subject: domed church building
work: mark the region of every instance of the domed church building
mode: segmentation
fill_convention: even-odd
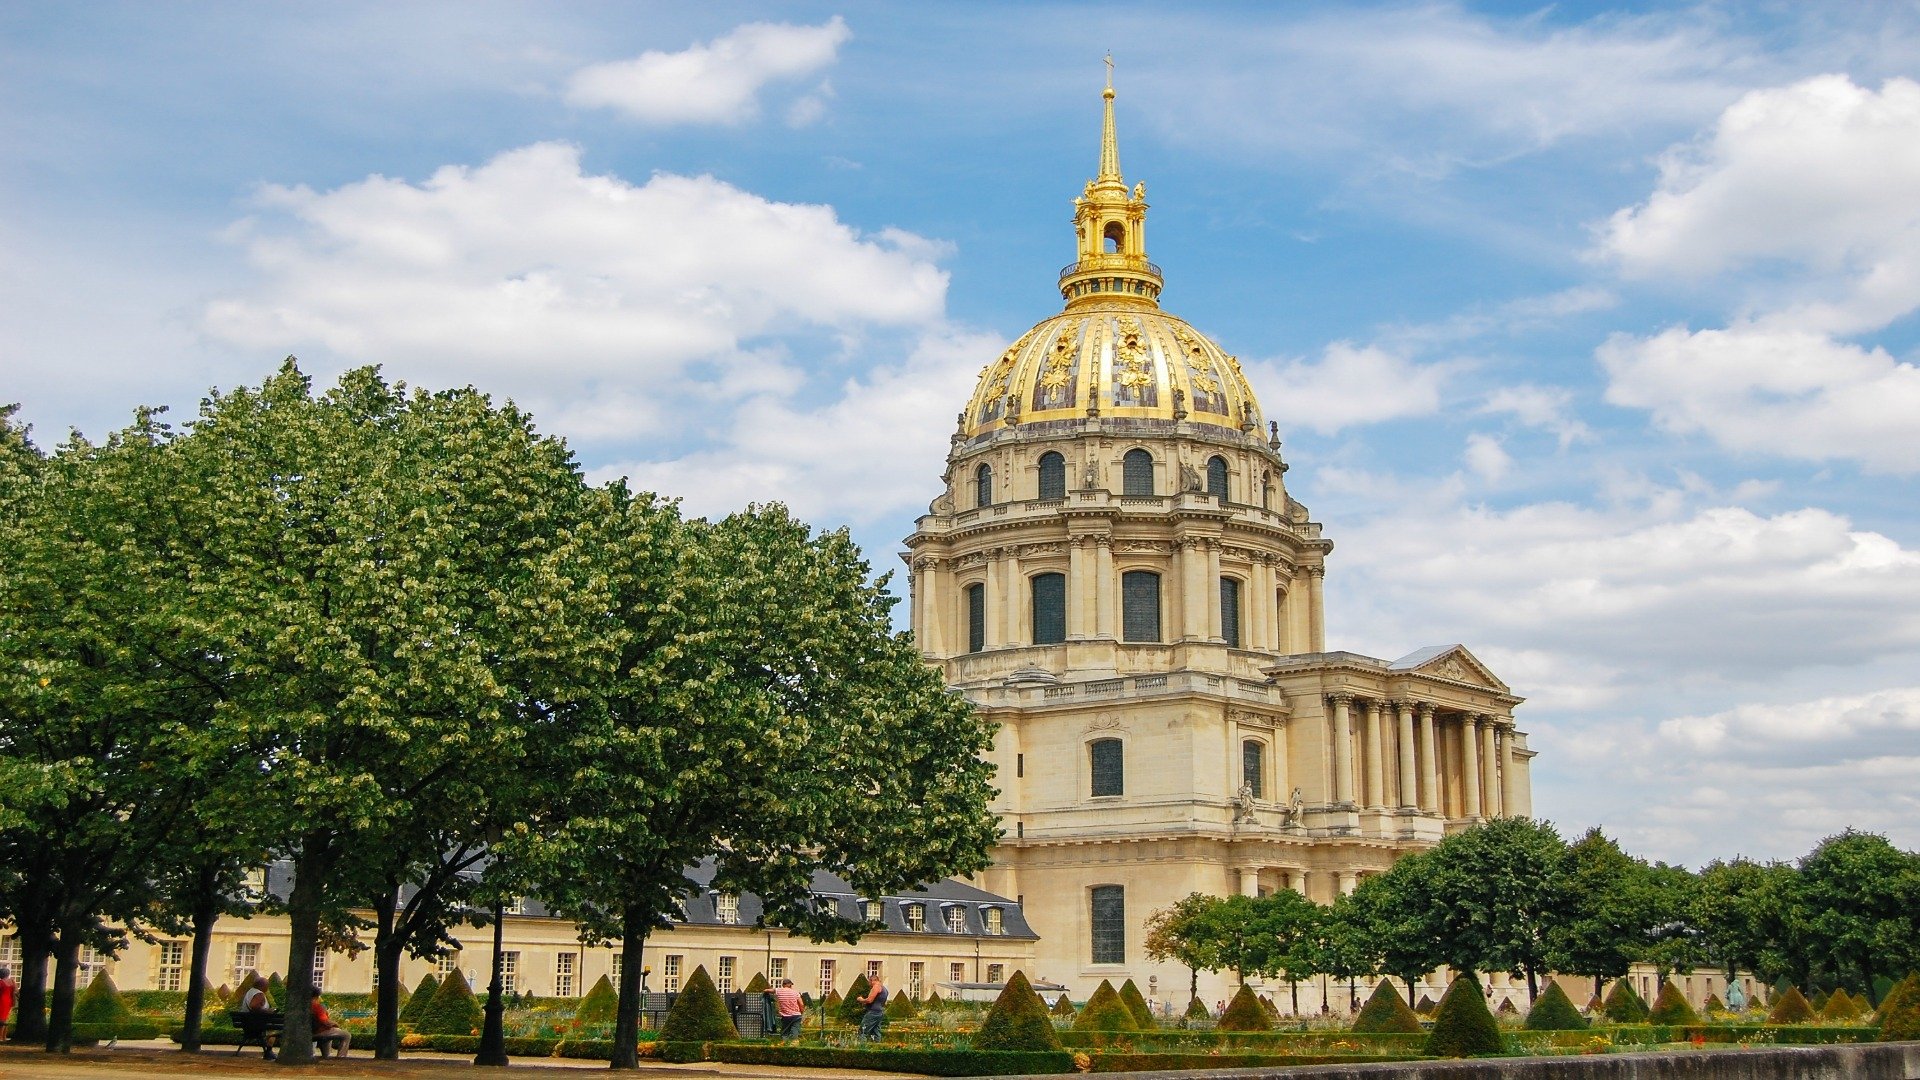
[[[1004,833],[981,887],[1020,900],[1039,941],[1034,971],[1084,999],[1103,978],[1158,982],[1180,1004],[1188,972],[1145,957],[1146,919],[1191,892],[1259,894],[1289,888],[1324,903],[1406,854],[1487,817],[1530,814],[1529,750],[1512,714],[1521,699],[1462,645],[1433,646],[1394,661],[1326,648],[1323,583],[1333,543],[1288,490],[1280,440],[1234,356],[1160,305],[1164,274],[1147,256],[1145,185],[1128,185],[1120,169],[1111,85],[1106,88],[1098,174],[1074,201],[1075,258],[1058,276],[1065,309],[1035,325],[984,368],[954,432],[944,488],[908,539],[913,629],[926,658],[1000,727],[993,753]],[[1226,976],[1212,976],[1202,996],[1226,997]]]

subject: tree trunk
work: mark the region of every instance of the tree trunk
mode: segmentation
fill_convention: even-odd
[[[1529,998],[1530,1004],[1537,1002],[1539,992],[1537,972],[1533,966],[1529,966],[1525,969],[1529,990]]]
[[[1402,974],[1403,981],[1406,985],[1408,1005],[1409,1009],[1417,1008],[1416,993],[1416,981],[1419,974]]]
[[[1604,977],[1599,975],[1595,975],[1594,998],[1597,1000],[1603,1000],[1602,995]]]
[[[403,942],[395,930],[394,893],[389,893],[383,902],[376,905],[377,922],[374,959],[379,984],[376,1000],[376,1030],[374,1042],[374,1057],[383,1060],[397,1060],[399,1056],[398,1022],[400,985],[399,972]]]
[[[184,1027],[181,1045],[183,1052],[196,1052],[200,1049],[207,978],[206,967],[212,944],[211,934],[219,913],[218,880],[203,872],[196,894],[192,916],[191,962],[184,1014]]]
[[[1197,997],[1197,968],[1190,966],[1190,998],[1189,1003]]]
[[[1297,1017],[1299,1013],[1298,981],[1290,979],[1289,982],[1291,994],[1291,1015]]]
[[[313,956],[318,942],[323,883],[332,869],[332,859],[316,854],[304,854],[294,861],[294,879],[288,903],[290,946],[286,986],[285,1021],[282,1033],[279,1059],[283,1065],[304,1065],[314,1061],[313,1026],[311,1008],[313,993]],[[301,846],[309,853],[326,842],[310,838]]]
[[[75,985],[80,947],[77,935],[63,933],[55,949],[55,972],[44,1044],[48,1053],[70,1053],[72,1040],[72,1013],[75,1000]]]
[[[638,1069],[637,1050],[641,1004],[641,978],[643,951],[648,925],[646,914],[640,906],[629,904],[622,911],[621,971],[610,1065],[614,1069]]]
[[[44,933],[30,933],[24,926],[19,933],[22,963],[19,974],[16,1007],[16,1024],[11,1035],[12,1041],[22,1043],[43,1043],[46,1037],[47,985],[47,965],[53,951],[51,936]]]

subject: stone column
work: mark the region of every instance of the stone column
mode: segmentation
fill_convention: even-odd
[[[1179,542],[1177,558],[1181,566],[1182,624],[1179,636],[1181,640],[1206,640],[1208,636],[1207,612],[1209,608],[1207,587],[1204,580],[1206,567],[1205,541],[1198,538],[1187,538]]]
[[[1239,883],[1239,888],[1242,895],[1253,897],[1258,896],[1258,881],[1259,869],[1255,867],[1242,867],[1238,869]]]
[[[1471,820],[1483,817],[1480,780],[1478,716],[1469,714],[1462,717],[1461,764],[1464,797],[1462,811],[1462,816]]]
[[[1285,654],[1291,651],[1289,635],[1289,618],[1287,596],[1291,578],[1284,577],[1279,566],[1274,566],[1270,568],[1268,585],[1265,594],[1261,599],[1263,604],[1270,605],[1271,618],[1267,648],[1277,654]]]
[[[1203,585],[1203,596],[1207,617],[1207,640],[1217,643],[1224,642],[1224,614],[1220,606],[1221,578],[1221,544],[1217,539],[1207,542],[1206,574],[1207,578]],[[1244,633],[1245,620],[1241,620]]]
[[[1270,651],[1269,609],[1271,603],[1261,600],[1272,593],[1270,568],[1264,557],[1256,554],[1251,563],[1246,586],[1243,590],[1242,601],[1244,633],[1241,647],[1255,650]]]
[[[1310,872],[1303,868],[1297,868],[1288,871],[1288,886],[1303,896],[1309,896],[1310,880]]]
[[[1016,548],[1010,547],[1004,549],[1006,565],[1002,577],[1003,596],[1002,607],[1005,617],[1004,643],[1009,646],[1018,646],[1030,643],[1030,635],[1023,632],[1030,600],[1029,587],[1022,571]]]
[[[1412,809],[1418,806],[1415,740],[1414,736],[1413,703],[1407,700],[1400,700],[1393,703],[1397,709],[1398,789],[1399,804],[1401,808]]]
[[[1349,870],[1336,871],[1336,879],[1339,895],[1351,895],[1357,887],[1358,879],[1358,872]]]
[[[1373,698],[1365,702],[1365,772],[1367,789],[1365,793],[1365,805],[1371,808],[1382,808],[1386,805],[1384,775],[1384,757],[1382,744],[1381,703]]]
[[[1504,815],[1497,767],[1498,759],[1497,743],[1499,736],[1494,717],[1482,714],[1480,721],[1482,739],[1481,744],[1481,761],[1483,776],[1482,790],[1485,816],[1490,818]]]
[[[1066,632],[1069,640],[1083,640],[1090,636],[1090,589],[1092,574],[1087,548],[1091,540],[1089,536],[1070,537],[1068,545],[1067,620]]]
[[[1117,596],[1120,584],[1115,572],[1111,537],[1106,535],[1095,536],[1095,556],[1093,589],[1095,598],[1096,634],[1099,638],[1117,640],[1119,636],[1116,621]]]
[[[986,587],[984,593],[986,608],[984,622],[984,644],[987,649],[996,649],[1006,646],[1005,629],[1007,623],[1004,611],[1005,606],[1004,567],[1000,549],[984,552],[986,563]]]
[[[1514,763],[1513,748],[1515,728],[1510,720],[1502,729],[1500,742],[1501,790],[1503,813],[1512,816],[1519,813],[1520,801]]]
[[[1316,565],[1308,568],[1309,602],[1309,651],[1316,653],[1326,652],[1324,633],[1324,566]]]
[[[1351,694],[1342,693],[1329,696],[1333,709],[1334,804],[1350,807],[1354,801],[1353,785],[1354,777],[1350,707],[1353,699]]]
[[[1430,813],[1443,813],[1438,764],[1439,754],[1435,721],[1435,705],[1423,702],[1417,705],[1420,726],[1421,792],[1420,807]]]

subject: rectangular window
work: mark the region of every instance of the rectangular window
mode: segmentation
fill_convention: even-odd
[[[835,989],[836,975],[836,961],[829,958],[824,958],[819,961],[818,993],[823,997]]]
[[[312,983],[315,990],[324,989],[327,966],[327,954],[323,948],[317,947],[313,951],[312,968]]]
[[[677,992],[680,988],[683,956],[675,954],[669,954],[663,960],[662,991],[669,993]]]
[[[267,879],[267,870],[263,867],[256,867],[246,871],[243,877],[242,886],[244,897],[251,901],[258,901],[266,897]]]
[[[716,987],[720,993],[729,993],[733,991],[737,959],[732,956],[722,956],[718,958]]]
[[[972,584],[965,589],[968,625],[968,652],[983,652],[985,645],[985,626],[986,616],[985,587],[981,584]]]
[[[502,951],[500,955],[501,985],[503,993],[514,993],[518,991],[517,978],[520,955],[519,951]]]
[[[1263,743],[1250,740],[1243,743],[1243,782],[1250,790],[1252,796],[1257,799],[1265,797],[1263,786]]]
[[[770,969],[768,973],[769,982],[777,985],[782,980],[788,978],[789,960],[784,957],[774,957],[769,960]]]
[[[883,909],[881,901],[871,900],[862,901],[862,910],[864,919],[871,922],[879,922],[883,920]]]
[[[1003,910],[998,907],[988,907],[983,910],[985,934],[997,936],[1004,934]]]
[[[1109,738],[1096,740],[1089,745],[1090,765],[1090,794],[1095,797],[1118,796],[1124,794],[1124,754],[1122,740]]]
[[[435,963],[435,974],[441,980],[459,970],[460,954],[456,950],[436,958]]]
[[[1091,962],[1097,964],[1120,964],[1125,962],[1125,932],[1124,891],[1122,886],[1104,885],[1090,889]]]
[[[869,980],[872,981],[880,977],[883,965],[883,962],[879,960],[868,960],[866,963],[866,974]]]
[[[106,956],[90,946],[83,946],[79,955],[76,982],[76,989],[90,985],[97,976],[105,970],[107,960]]]
[[[903,905],[905,920],[908,930],[917,931],[925,930],[925,905],[917,903]]]
[[[723,894],[715,896],[716,914],[717,919],[720,923],[729,925],[738,924],[740,920],[739,911],[739,896],[735,894]]]
[[[1024,778],[1024,754],[1020,753],[1016,755],[1016,777],[1020,778]]]
[[[155,988],[164,991],[180,991],[183,986],[183,971],[185,964],[185,943],[180,941],[163,941],[158,944],[158,969]]]
[[[949,962],[948,981],[952,983],[961,983],[966,981],[964,962]],[[954,996],[958,996],[957,990]]]
[[[233,951],[229,984],[236,988],[252,972],[258,968],[260,961],[260,943],[240,942],[233,945]]]
[[[611,957],[610,974],[611,981],[617,985],[623,975],[624,955],[617,947],[613,952]]]
[[[554,992],[557,997],[575,997],[576,965],[576,954],[571,952],[562,952],[555,956]]]
[[[908,995],[917,999],[924,996],[925,967],[924,962],[915,961],[908,964]]]
[[[1005,982],[1005,969],[1003,964],[996,963],[987,965],[987,974],[986,981],[990,983],[1001,984]]]
[[[1240,617],[1240,582],[1235,579],[1222,577],[1220,581],[1221,622],[1223,639],[1229,647],[1237,648],[1241,646]]]
[[[21,948],[17,935],[10,934],[0,938],[0,966],[7,966],[17,979],[22,967]]]
[[[947,928],[951,933],[963,934],[968,932],[968,924],[966,908],[958,905],[953,905],[946,908],[945,915]]]
[[[505,901],[502,906],[502,911],[509,915],[525,915],[528,911],[526,897],[515,896]]]
[[[1042,645],[1064,642],[1066,637],[1066,577],[1058,573],[1043,573],[1031,578],[1032,626],[1033,644]]]
[[[1149,571],[1130,571],[1122,574],[1122,591],[1123,639],[1129,642],[1161,642],[1160,575]]]

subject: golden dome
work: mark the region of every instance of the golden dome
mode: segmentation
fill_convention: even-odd
[[[1161,269],[1147,260],[1144,237],[1146,205],[1144,183],[1129,190],[1120,172],[1113,114],[1114,92],[1109,84],[1105,92],[1100,173],[1074,201],[1078,259],[1060,272],[1060,286],[1067,310],[1036,325],[982,371],[966,411],[960,418],[960,435],[969,439],[1001,428],[1057,421],[1103,418],[1206,424],[1253,433],[1261,426],[1260,408],[1235,359],[1184,321],[1159,310]]]

